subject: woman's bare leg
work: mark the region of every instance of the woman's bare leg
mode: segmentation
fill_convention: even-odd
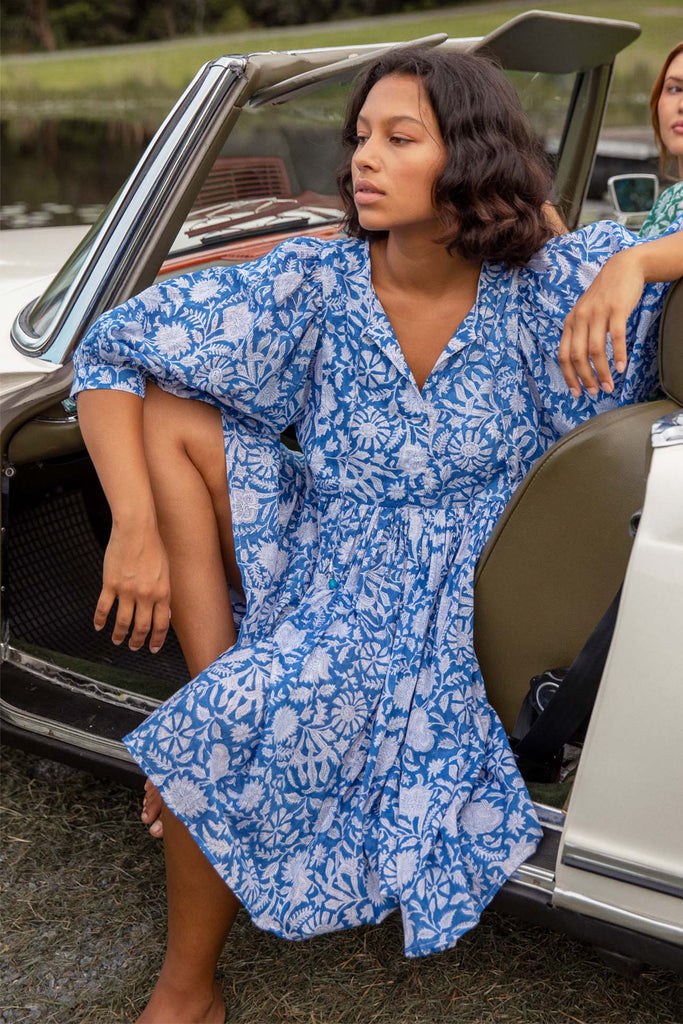
[[[202,402],[176,398],[149,384],[144,406],[145,447],[160,531],[170,561],[172,621],[191,675],[195,676],[236,641],[236,633],[226,580],[241,590],[241,580],[235,554],[220,414],[217,409]]]
[[[145,404],[145,444],[160,530],[170,562],[173,626],[191,675],[196,676],[235,642],[236,633],[226,580],[241,590],[241,581],[234,548],[220,415],[218,410],[202,402],[178,399],[149,384]],[[162,836],[161,798],[157,788],[147,779],[141,818],[155,838]]]
[[[227,589],[227,578],[241,587],[234,550],[221,424],[217,410],[202,403],[178,399],[150,386],[145,403],[145,445],[161,535],[170,559],[173,624],[191,673],[196,675],[236,641],[236,631]],[[217,961],[240,904],[195,843],[185,826],[168,811],[155,791],[161,807],[167,879],[168,930],[167,954],[158,981],[140,1021],[146,1024],[189,1024],[194,1021],[221,1022],[224,1016],[223,1000],[214,978]]]
[[[237,899],[215,871],[183,825],[164,807],[164,848],[166,867],[168,922],[168,950],[159,978],[145,1010],[139,1019],[140,1024],[190,1024],[197,1022],[222,1024],[225,1014],[223,998],[214,976],[217,962],[240,905]]]

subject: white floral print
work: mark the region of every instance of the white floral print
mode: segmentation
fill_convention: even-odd
[[[74,393],[85,388],[117,388],[143,396],[146,377],[178,395],[210,402],[221,408],[237,556],[247,599],[237,644],[157,710],[124,742],[259,926],[293,939],[380,920],[396,908],[402,912],[406,955],[417,956],[452,946],[538,842],[541,832],[499,719],[488,704],[472,641],[473,572],[480,551],[517,483],[560,433],[602,410],[644,398],[656,380],[656,332],[665,286],[648,285],[629,325],[630,361],[611,396],[573,398],[558,378],[556,351],[565,315],[609,255],[637,241],[622,227],[604,222],[552,240],[522,269],[483,265],[476,305],[456,331],[420,393],[372,286],[368,245],[356,240],[291,239],[257,262],[234,268],[218,267],[157,285],[99,319],[76,354]],[[280,430],[294,422],[303,453],[294,453],[280,444]]]

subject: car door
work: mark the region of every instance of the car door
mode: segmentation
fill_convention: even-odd
[[[624,583],[615,632],[579,766],[560,845],[553,902],[558,906],[599,918],[681,947],[679,967],[683,972],[683,815],[681,805],[683,786],[680,727],[683,716],[683,641],[681,637],[681,610],[683,606],[683,413],[678,411],[652,429],[652,453],[645,498]],[[663,381],[668,393],[680,402],[683,395],[683,281],[679,281],[668,298],[660,336]]]

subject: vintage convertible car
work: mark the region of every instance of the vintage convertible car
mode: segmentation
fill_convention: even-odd
[[[166,119],[128,181],[86,236],[80,228],[12,232],[2,304],[3,497],[2,724],[5,741],[139,784],[141,779],[119,739],[188,678],[179,646],[172,635],[159,656],[117,648],[91,627],[109,526],[108,510],[82,442],[74,404],[68,400],[72,350],[96,316],[158,279],[202,266],[250,261],[289,235],[336,236],[341,217],[334,181],[346,84],[382,47],[376,45],[222,57],[203,67]],[[533,676],[545,668],[570,663],[627,573],[616,633],[573,785],[532,787],[546,839],[497,897],[498,907],[590,940],[617,961],[683,967],[683,828],[679,724],[683,719],[683,417],[683,294],[680,284],[671,292],[661,338],[661,377],[666,399],[603,414],[566,436],[538,465],[515,495],[480,559],[476,588],[475,640],[491,701],[509,730]],[[554,161],[559,209],[570,229],[577,224],[590,175],[615,56],[640,33],[629,23],[529,11],[481,39],[428,38],[422,45],[471,50],[487,47],[503,64]],[[642,518],[633,543],[628,521],[642,506]]]

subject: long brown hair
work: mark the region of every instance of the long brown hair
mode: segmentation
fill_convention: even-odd
[[[542,146],[530,127],[513,87],[489,58],[475,54],[438,52],[413,47],[406,47],[387,52],[372,65],[352,94],[343,131],[346,159],[338,175],[338,184],[345,210],[345,228],[351,236],[366,239],[384,237],[386,232],[370,232],[361,227],[354,201],[351,166],[357,142],[357,118],[371,88],[386,75],[408,75],[418,78],[435,114],[448,154],[447,164],[434,185],[434,204],[445,230],[437,241],[466,259],[477,261],[500,261],[513,265],[522,265],[553,236],[543,208],[550,195],[553,179]]]
[[[658,105],[668,69],[671,63],[683,50],[683,42],[679,42],[671,51],[666,58],[662,67],[653,85],[650,97],[650,113],[656,142],[659,152],[661,171],[667,177],[673,177],[669,172],[670,163],[675,159],[667,150],[662,140],[658,112]]]

